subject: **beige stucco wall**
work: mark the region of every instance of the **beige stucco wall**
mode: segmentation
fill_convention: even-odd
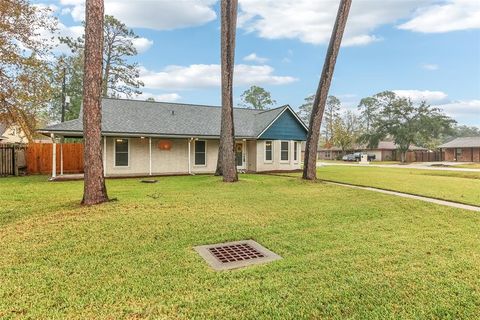
[[[375,155],[375,161],[383,161],[384,159],[382,157],[382,151],[380,150],[368,150],[365,152],[369,155]]]
[[[265,161],[265,141],[260,140],[257,141],[256,156],[256,172],[266,171],[289,170],[295,170],[300,169],[301,147],[301,142],[297,143],[298,152],[297,161],[293,161],[293,151],[294,141],[289,141],[290,146],[289,149],[290,152],[288,161],[280,161],[280,148],[281,140],[273,140],[273,161],[269,162]]]
[[[152,175],[163,174],[184,174],[188,173],[188,139],[162,139],[152,138]],[[114,140],[117,138],[107,137],[106,160],[106,172],[107,176],[123,175],[149,175],[149,138],[129,138],[129,166],[125,167],[115,167],[114,162]],[[216,168],[218,148],[218,140],[205,140],[207,149],[206,160],[206,165],[202,166],[198,166],[194,165],[194,141],[191,142],[191,173],[209,173],[214,172]],[[170,150],[161,150],[158,146],[160,140],[166,140],[170,141],[172,146]]]
[[[246,141],[247,145],[247,170],[250,171],[256,171],[257,157],[257,141],[253,140]]]
[[[188,174],[188,139],[162,139],[152,138],[152,175],[169,174]],[[124,176],[149,175],[149,138],[129,138],[129,166],[125,167],[114,167],[114,142],[116,138],[112,137],[107,137],[106,160],[106,175],[111,176],[126,175]],[[300,143],[297,144],[298,150],[298,160],[293,162],[293,141],[289,141],[290,145],[290,156],[288,162],[280,162],[280,141],[273,141],[273,159],[272,163],[265,163],[264,158],[264,141],[255,141],[246,141],[246,152],[247,170],[252,171],[293,170],[300,168]],[[205,140],[207,152],[206,157],[206,165],[194,165],[194,141],[191,142],[191,173],[211,173],[215,172],[217,161],[219,140]],[[161,150],[158,146],[160,140],[166,140],[170,141],[172,146],[170,150]]]

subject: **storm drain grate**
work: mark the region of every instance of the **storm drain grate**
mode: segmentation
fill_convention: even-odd
[[[213,247],[208,249],[215,257],[223,263],[252,259],[265,257],[262,253],[255,249],[247,243],[241,243],[241,244]]]
[[[281,259],[281,257],[252,240],[242,240],[244,241],[239,241],[194,247],[195,249],[204,259],[210,266],[216,270],[223,270],[243,267],[254,264],[259,264]]]

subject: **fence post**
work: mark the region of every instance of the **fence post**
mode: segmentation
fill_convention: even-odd
[[[14,147],[13,152],[13,159],[14,175],[17,176],[19,175],[18,164],[18,150],[20,150],[16,147]]]

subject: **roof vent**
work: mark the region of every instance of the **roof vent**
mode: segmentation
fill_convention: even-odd
[[[175,115],[175,111],[173,110],[171,110],[171,114],[172,116]]]

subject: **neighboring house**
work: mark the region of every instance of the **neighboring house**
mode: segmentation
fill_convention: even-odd
[[[397,150],[397,145],[392,141],[379,141],[377,148],[368,148],[365,146],[359,145],[354,148],[348,152],[359,152],[366,153],[370,155],[375,155],[375,161],[382,161],[399,160],[400,154]],[[323,148],[319,149],[317,155],[319,160],[333,160],[337,159],[342,156],[342,152],[340,148],[336,147],[330,148]],[[427,149],[415,146],[410,146],[409,152],[420,151],[428,151]]]
[[[24,143],[28,142],[23,132],[18,126],[13,125],[9,125],[0,122],[0,143]]]
[[[102,99],[102,115],[103,157],[106,176],[133,176],[165,174],[205,173],[213,173],[216,168],[219,142],[221,107],[116,99]],[[300,143],[306,140],[307,128],[288,105],[271,110],[261,110],[234,108],[235,146],[237,169],[255,172],[300,169]],[[39,131],[57,138],[66,137],[83,137],[82,116],[78,119],[50,126]]]
[[[445,151],[445,155],[443,160],[448,161],[476,162],[480,162],[480,137],[479,136],[475,137],[465,137],[457,138],[451,141],[446,143],[439,146],[440,149]]]

